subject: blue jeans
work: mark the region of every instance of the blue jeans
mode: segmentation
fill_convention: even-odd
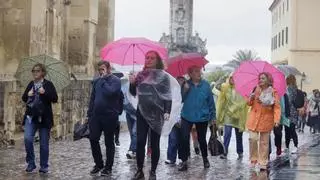
[[[126,116],[127,124],[130,135],[131,142],[130,143],[129,151],[136,152],[137,139],[136,124],[136,120],[133,118],[128,114],[126,114]]]
[[[232,131],[233,127],[228,125],[225,125],[224,128],[224,142],[225,150],[226,152],[224,153],[228,154],[228,148],[229,146],[232,133]],[[236,139],[236,144],[237,152],[238,154],[242,154],[243,152],[243,142],[242,138],[243,132],[240,132],[238,128],[233,128],[235,129]]]
[[[179,150],[180,132],[180,128],[179,128],[175,126],[172,129],[172,130],[169,135],[168,141],[167,158],[169,160],[174,163],[176,162],[177,154]]]
[[[41,169],[44,169],[48,168],[49,150],[49,149],[50,129],[46,128],[41,128],[37,127],[37,125],[33,123],[31,118],[30,117],[26,117],[25,122],[24,129],[25,127],[24,134],[24,139],[26,154],[26,162],[30,165],[36,167],[35,163],[34,146],[33,144],[36,131],[39,130],[40,144],[40,165]]]

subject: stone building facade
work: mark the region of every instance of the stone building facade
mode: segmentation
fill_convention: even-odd
[[[162,37],[161,37],[159,42],[165,45],[166,48],[168,48],[170,57],[175,56],[181,53],[185,53],[196,52],[200,53],[205,56],[207,53],[206,44],[206,40],[202,40],[197,32],[194,36],[193,33],[193,0],[170,0],[170,30],[169,34],[163,33]]]
[[[22,137],[23,130],[21,125],[24,111],[24,106],[21,100],[21,95],[24,90],[16,80],[14,76],[21,58],[35,55],[46,54],[65,61],[69,64],[70,70],[76,76],[77,80],[73,80],[70,86],[66,88],[63,92],[59,92],[59,103],[54,106],[55,125],[52,131],[54,138],[61,138],[72,132],[74,122],[85,118],[85,114],[87,107],[91,86],[90,81],[94,74],[94,65],[99,59],[99,49],[114,38],[114,20],[115,0],[16,0],[0,0],[0,147],[9,144]]]

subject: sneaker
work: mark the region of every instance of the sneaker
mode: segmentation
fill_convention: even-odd
[[[196,154],[199,155],[200,153],[200,151],[199,147],[195,147],[194,149]]]
[[[239,153],[238,156],[238,160],[242,160],[243,158],[243,153]]]
[[[188,168],[186,160],[185,162],[183,162],[179,165],[178,170],[179,171],[186,171]]]
[[[118,146],[120,146],[120,143],[118,139],[115,140],[115,145]]]
[[[109,168],[107,168],[105,167],[101,172],[101,176],[107,176],[111,174],[112,172],[113,171]]]
[[[298,149],[299,148],[295,147],[291,150],[291,154],[296,154],[298,150]]]
[[[170,160],[166,160],[165,163],[165,164],[170,165],[172,165],[176,163]]]
[[[39,173],[46,174],[48,173],[48,168],[40,168],[39,171]]]
[[[36,168],[36,165],[32,164],[28,164],[28,165],[25,171],[28,173],[32,173]]]
[[[126,155],[127,159],[134,159],[136,156],[135,152],[131,151],[128,151]]]
[[[90,175],[92,175],[93,176],[98,174],[103,168],[102,167],[94,166],[92,170],[90,171]]]
[[[205,167],[206,169],[210,167],[210,164],[208,158],[204,158],[203,161],[204,165],[204,169]]]
[[[149,180],[156,180],[156,172],[151,170],[149,174]]]
[[[140,180],[144,179],[144,174],[142,169],[138,169],[138,171],[137,171],[132,179],[133,180]]]

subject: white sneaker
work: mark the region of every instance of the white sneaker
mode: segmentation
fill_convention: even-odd
[[[134,152],[130,151],[128,151],[126,155],[127,159],[134,159],[136,156]]]
[[[296,154],[298,150],[298,148],[296,147],[294,147],[291,152],[292,154]]]

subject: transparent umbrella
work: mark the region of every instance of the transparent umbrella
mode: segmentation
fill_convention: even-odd
[[[293,66],[287,65],[277,65],[276,67],[282,72],[283,72],[285,76],[287,76],[291,74],[297,76],[297,75],[299,76],[303,75],[302,74],[298,69]]]

